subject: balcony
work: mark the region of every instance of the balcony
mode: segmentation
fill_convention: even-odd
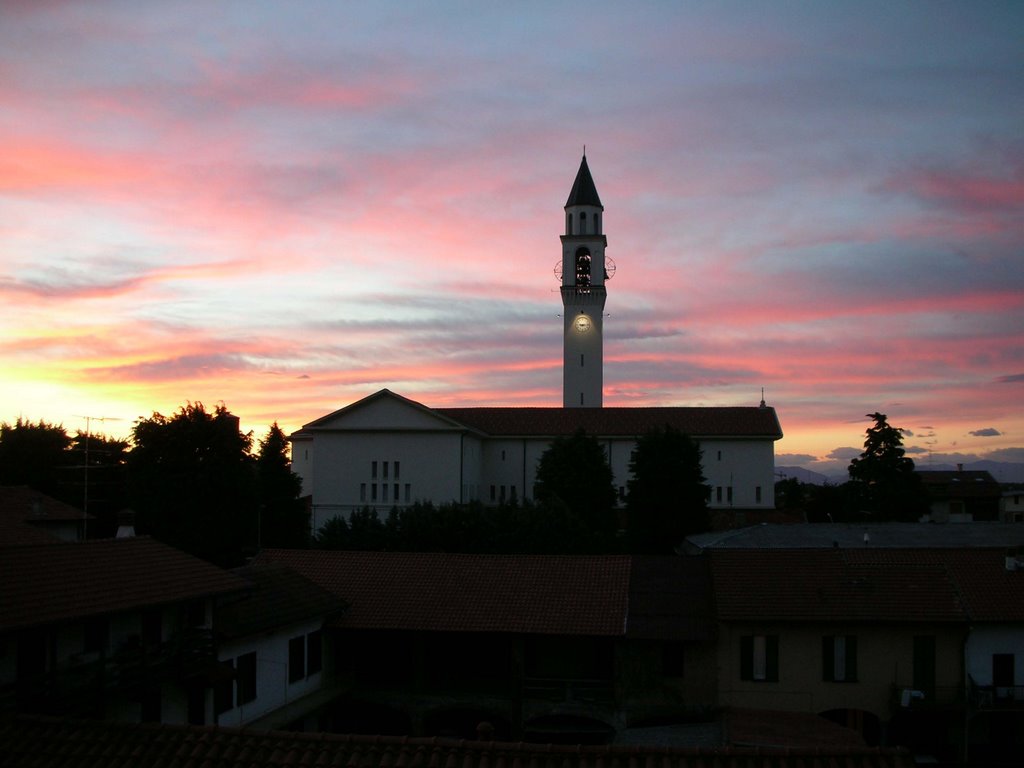
[[[103,698],[112,694],[132,695],[169,678],[183,680],[204,675],[216,661],[211,629],[189,629],[159,644],[145,645],[133,638],[108,655],[72,656],[55,669],[42,673],[23,676],[7,690],[0,691],[0,698],[6,706],[10,704],[22,711],[61,714],[93,710]]]
[[[1005,686],[979,685],[970,680],[969,699],[972,712],[1024,709],[1024,686]]]

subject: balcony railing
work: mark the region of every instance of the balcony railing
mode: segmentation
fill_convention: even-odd
[[[523,694],[527,698],[551,701],[607,705],[613,704],[615,699],[613,682],[606,680],[527,678],[524,683]]]
[[[970,705],[973,711],[981,711],[1011,709],[1024,709],[1024,686],[1004,686],[978,685],[971,681],[970,688]]]

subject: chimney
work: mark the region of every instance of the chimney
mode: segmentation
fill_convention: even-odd
[[[132,538],[136,536],[134,525],[135,514],[132,510],[126,509],[118,513],[118,525],[114,539],[119,539]]]

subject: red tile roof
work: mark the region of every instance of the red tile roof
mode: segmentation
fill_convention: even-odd
[[[326,618],[341,614],[348,605],[342,598],[320,587],[284,565],[270,563],[234,569],[233,573],[244,579],[250,585],[246,592],[223,599],[218,605],[215,617],[215,629],[221,637],[236,638],[295,624],[306,620]]]
[[[889,550],[849,550],[849,562],[872,567],[900,566],[910,563],[943,569],[955,585],[967,616],[973,622],[1024,622],[1024,563],[1014,570],[1008,570],[1006,563],[1007,551],[1004,547],[984,549]]]
[[[147,537],[126,538],[5,548],[0,556],[0,631],[46,624],[229,593],[247,587],[244,580],[213,565]]]
[[[630,560],[629,556],[546,556],[284,550],[266,550],[257,561],[282,563],[346,600],[351,608],[336,624],[346,628],[612,636],[625,634],[629,592]]]
[[[590,435],[602,437],[637,437],[668,425],[695,438],[722,437],[753,437],[777,439],[782,438],[782,431],[774,409],[769,407],[649,407],[595,408],[482,407],[478,408],[436,408],[434,412],[488,435],[508,437],[525,437],[568,436],[581,428]]]
[[[861,550],[836,549],[811,550],[712,550],[710,554],[717,614],[723,620],[796,621],[953,622],[965,622],[968,614],[957,584],[948,570],[939,562],[913,555],[927,550],[908,551],[908,557],[891,560],[861,558]],[[889,553],[894,550],[872,550]]]
[[[641,557],[633,556],[631,560],[627,637],[641,639],[659,639],[705,641],[713,639],[715,631],[710,574],[706,557]]]
[[[95,768],[311,768],[315,766],[344,766],[348,768],[710,768],[729,765],[735,768],[855,768],[911,768],[913,761],[908,751],[833,744],[816,748],[674,748],[546,745],[423,738],[336,735],[321,733],[261,732],[212,727],[114,723],[21,717],[0,726],[0,750],[5,768]]]

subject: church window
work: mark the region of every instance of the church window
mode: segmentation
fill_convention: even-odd
[[[394,463],[394,479],[397,480],[400,478],[400,462],[396,460]]]
[[[371,501],[376,502],[378,497],[378,485],[375,483],[371,485]]]
[[[717,460],[720,461],[722,460],[722,452],[723,451],[719,450],[717,452]]]
[[[571,213],[567,213],[566,224],[566,234],[573,235],[572,227],[573,221],[573,217]]]
[[[580,365],[581,367],[585,367],[584,356],[584,354],[581,354],[580,357]]]
[[[756,503],[762,503],[762,486],[755,486],[755,499]]]
[[[384,479],[388,479],[389,473],[389,462],[385,461],[382,464],[382,476]]]
[[[580,225],[579,228],[579,234],[586,234],[586,226],[587,218],[585,212],[581,212],[579,216]]]
[[[360,483],[360,502],[366,502],[366,483]]]
[[[722,488],[723,487],[720,486],[716,487],[716,502],[720,503],[722,500]]]
[[[405,483],[404,488],[404,499],[406,503],[410,502],[411,498],[411,483]]]
[[[727,494],[727,502],[732,505],[733,499],[733,490],[732,486],[728,486],[726,490]]]
[[[490,499],[493,503],[496,499],[496,486],[492,484],[490,487]]]
[[[583,406],[584,404],[584,395],[581,391],[580,396],[580,405]]]
[[[509,489],[510,493],[510,500],[514,503],[517,499],[517,490],[515,485],[511,485]]]
[[[501,452],[501,457],[502,461],[505,461],[506,459],[506,451],[504,448]]]
[[[388,483],[382,483],[381,485],[382,501],[386,503],[388,500]]]
[[[394,483],[393,488],[393,500],[398,503],[400,496],[400,487],[398,483]]]
[[[506,496],[506,486],[501,484],[500,489],[500,500],[503,504],[504,503]]]
[[[575,269],[576,285],[579,287],[588,287],[591,283],[591,255],[588,249],[584,248],[580,248],[576,253],[575,264]]]
[[[594,234],[600,234],[601,230],[600,229],[600,214],[595,213],[594,218]]]
[[[376,480],[377,476],[377,461],[371,461],[371,478]]]

